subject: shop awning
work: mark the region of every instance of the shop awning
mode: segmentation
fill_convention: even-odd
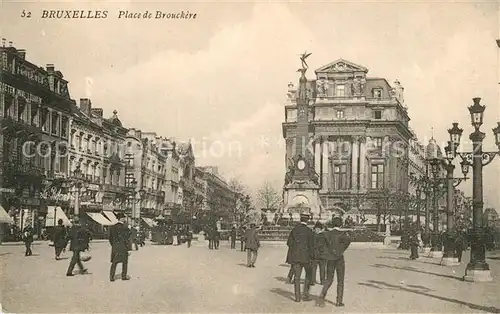
[[[150,218],[142,217],[142,220],[151,228],[155,227],[157,224],[154,220]]]
[[[102,215],[101,213],[95,213],[87,212],[87,215],[91,218],[96,222],[101,225],[106,226],[113,225],[113,223]]]
[[[48,206],[47,209],[47,213],[45,223],[45,227],[53,227],[57,225],[57,221],[60,219],[64,220],[63,221],[63,225],[66,226],[71,226],[72,224],[60,206]]]
[[[10,223],[12,224],[14,222],[12,218],[13,217],[10,217],[3,207],[0,204],[0,223]]]
[[[115,224],[119,222],[115,214],[111,211],[103,211],[104,216],[110,221],[111,221],[112,224]]]

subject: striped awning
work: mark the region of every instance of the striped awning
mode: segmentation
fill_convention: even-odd
[[[3,207],[0,204],[0,223],[10,223],[12,224],[14,222],[12,218],[13,217],[10,217]]]
[[[145,217],[142,217],[142,220],[151,228],[155,227],[157,224],[153,219]]]
[[[102,215],[101,213],[95,213],[87,212],[87,215],[91,218],[96,222],[101,225],[106,226],[113,225],[113,223]]]
[[[45,223],[45,227],[54,227],[56,226],[59,219],[63,219],[63,225],[66,226],[72,226],[72,224],[60,206],[48,206],[47,209],[47,213]]]
[[[112,224],[115,224],[119,222],[115,214],[111,211],[103,211],[104,216],[110,221],[111,221]]]

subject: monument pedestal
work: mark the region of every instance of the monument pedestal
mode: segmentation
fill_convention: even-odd
[[[310,182],[294,182],[285,187],[284,197],[285,203],[284,211],[288,212],[307,211],[313,215],[313,220],[317,220],[321,213],[321,206],[319,194],[319,188],[314,183]]]

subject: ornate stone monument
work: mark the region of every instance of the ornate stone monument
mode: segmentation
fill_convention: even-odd
[[[300,57],[303,67],[297,70],[301,73],[296,101],[297,105],[297,124],[295,138],[296,142],[295,147],[295,153],[290,164],[285,178],[284,193],[284,211],[295,215],[305,212],[311,213],[314,217],[318,217],[321,212],[321,206],[320,199],[318,194],[320,187],[318,183],[318,176],[314,169],[314,160],[312,152],[308,150],[309,139],[309,95],[307,89],[307,79],[305,75],[308,68],[306,59],[310,54],[305,53]]]

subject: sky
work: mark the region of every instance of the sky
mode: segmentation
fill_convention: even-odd
[[[27,59],[41,66],[52,62],[70,83],[71,98],[91,97],[93,107],[104,108],[104,116],[110,116],[115,109],[124,125],[182,140],[192,139],[198,165],[218,165],[225,178],[237,177],[253,191],[266,180],[281,190],[285,171],[285,146],[280,125],[284,119],[284,103],[288,82],[298,82],[299,52],[310,51],[308,77],[313,79],[313,70],[340,58],[368,67],[368,76],[386,78],[391,83],[398,79],[405,88],[405,100],[411,120],[410,125],[425,144],[432,135],[440,144],[448,140],[447,130],[453,122],[459,122],[464,129],[464,140],[472,132],[467,107],[478,96],[487,107],[482,131],[486,133],[485,150],[496,150],[491,130],[500,121],[498,48],[494,40],[500,37],[498,4],[494,2],[366,2],[313,2],[306,4],[294,2],[211,2],[167,3],[141,1],[61,2],[23,2],[2,1],[0,33],[18,48],[27,50]],[[500,158],[496,158],[484,171],[485,205],[500,209],[499,182]],[[41,19],[43,10],[109,10],[107,19]],[[137,13],[162,11],[166,13],[183,11],[197,14],[196,19],[186,20],[151,19],[118,19],[119,10]],[[470,196],[471,186],[470,181],[459,186]],[[23,10],[33,13],[29,19],[20,17]]]

